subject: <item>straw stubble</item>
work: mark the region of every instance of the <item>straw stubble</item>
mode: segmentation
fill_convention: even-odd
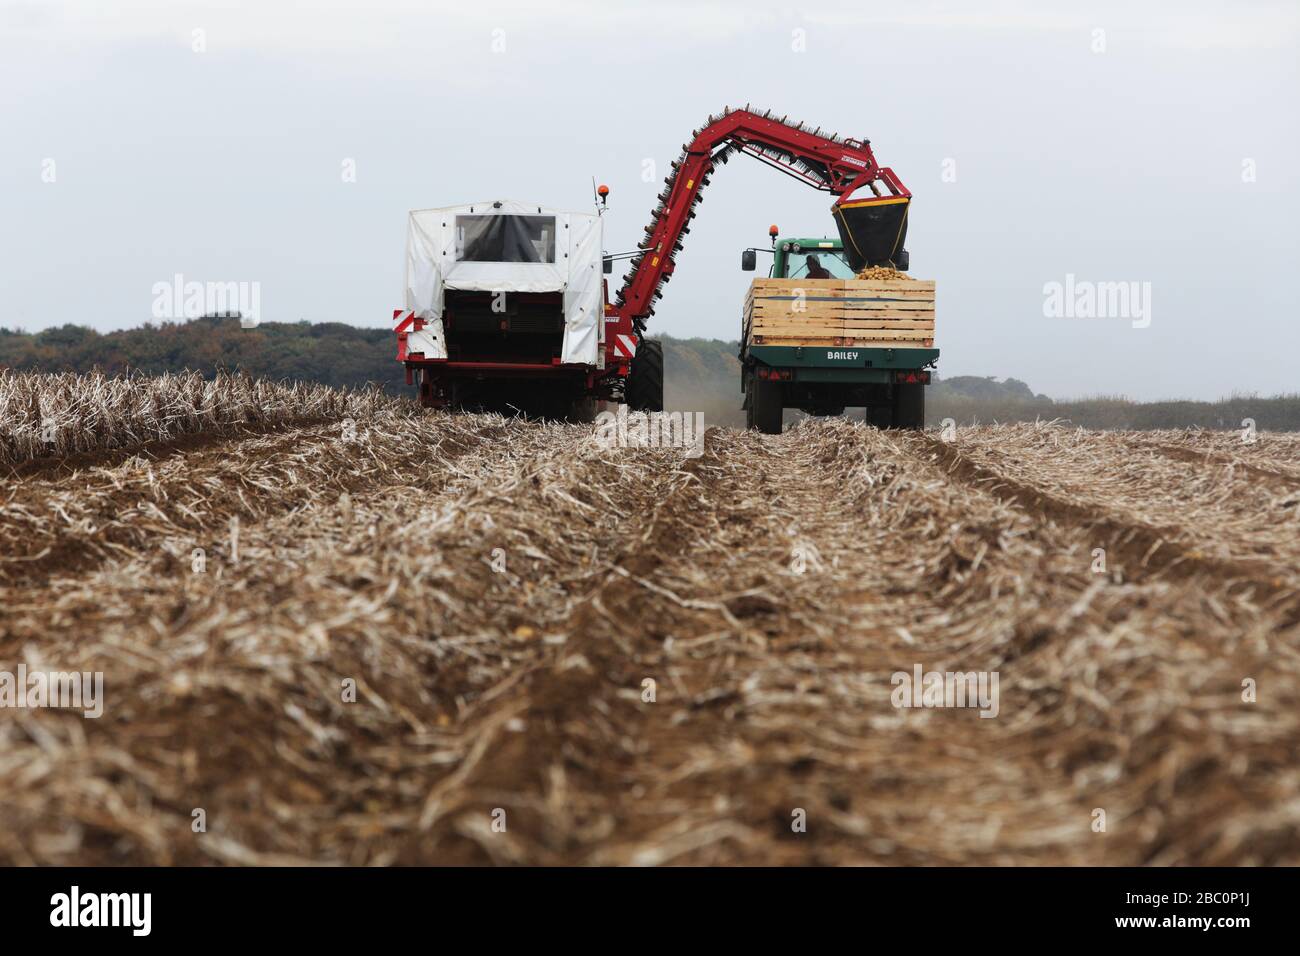
[[[670,449],[599,448],[589,427],[425,411],[406,401],[225,379],[220,387],[183,377],[159,380],[155,415],[147,379],[3,378],[9,477],[0,509],[0,665],[105,672],[105,714],[96,721],[62,710],[0,710],[0,861],[8,863],[572,863],[1215,864],[1299,862],[1297,644],[1296,438],[1269,434],[1253,447],[1174,433],[1082,433],[1056,425],[968,429],[953,444],[836,419],[807,421],[780,437],[711,428],[701,458]],[[891,675],[924,669],[1000,673],[1000,713],[893,707]],[[80,423],[92,407],[100,396],[93,436],[35,456],[29,430],[38,413]],[[1246,678],[1258,683],[1258,700],[1242,701]]]

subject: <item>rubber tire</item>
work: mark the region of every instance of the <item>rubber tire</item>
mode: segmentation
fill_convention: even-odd
[[[662,412],[664,407],[664,363],[662,341],[643,338],[633,358],[624,393],[625,402],[632,411]]]
[[[865,420],[867,424],[878,429],[888,429],[893,427],[893,405],[871,406],[866,407]]]
[[[581,424],[589,424],[595,422],[597,411],[597,400],[593,397],[588,396],[574,399],[566,417],[567,422]]]
[[[419,400],[422,407],[429,408],[437,407],[434,397],[433,386],[433,382],[427,370],[421,370],[418,390]]]
[[[765,381],[754,376],[750,378],[750,387],[747,404],[747,421],[750,428],[765,434],[778,434],[782,433],[783,419],[782,390],[779,384]]]
[[[905,430],[923,430],[925,426],[925,384],[900,384],[895,386],[895,394],[893,412],[893,427]]]

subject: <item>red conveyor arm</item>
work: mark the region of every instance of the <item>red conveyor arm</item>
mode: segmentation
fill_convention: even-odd
[[[878,166],[868,141],[845,138],[775,118],[769,112],[757,113],[749,109],[727,110],[698,129],[673,165],[640,246],[610,311],[619,317],[618,327],[641,334],[666,281],[673,275],[676,254],[680,251],[697,203],[717,164],[728,161],[732,152],[744,152],[810,185],[838,196],[835,206],[843,205],[855,191],[867,185],[875,197],[912,197],[890,168]]]

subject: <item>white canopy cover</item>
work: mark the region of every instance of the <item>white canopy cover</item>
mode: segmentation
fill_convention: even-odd
[[[501,292],[563,292],[565,323],[561,360],[566,363],[598,365],[604,336],[602,281],[602,224],[599,215],[565,211],[517,201],[501,200],[410,212],[408,221],[405,308],[426,321],[425,329],[408,335],[408,348],[434,359],[447,357],[442,318],[444,289]]]

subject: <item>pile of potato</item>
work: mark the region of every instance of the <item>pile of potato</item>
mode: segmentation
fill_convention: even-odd
[[[912,281],[912,277],[906,273],[897,270],[891,267],[881,266],[868,266],[857,273],[856,278],[868,280],[905,280]]]

